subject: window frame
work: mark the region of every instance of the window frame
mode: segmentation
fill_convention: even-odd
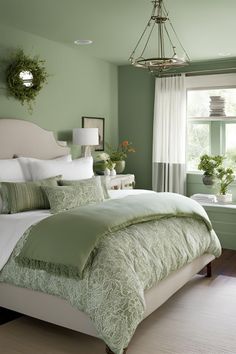
[[[204,90],[227,89],[236,89],[236,74],[220,74],[216,75],[212,75],[192,76],[186,77],[186,101],[187,103],[188,92],[191,91]],[[187,118],[187,125],[190,120],[193,124],[209,124],[209,131],[210,135],[209,139],[210,147],[210,154],[213,155],[224,154],[226,147],[226,138],[225,134],[226,128],[226,124],[236,124],[236,118],[231,120],[223,121],[228,118],[218,119],[212,119],[210,116],[209,119],[198,119],[193,117],[189,118],[186,114]],[[201,174],[201,172],[196,170],[187,170],[187,173],[194,174]],[[188,146],[186,149],[186,162],[187,160],[187,150]],[[186,108],[186,112],[187,114],[187,106]],[[186,143],[188,140],[187,136]]]

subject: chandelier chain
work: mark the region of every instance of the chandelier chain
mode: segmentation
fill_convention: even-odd
[[[165,31],[171,45],[173,52],[174,57],[176,54],[176,52],[175,47],[171,38],[169,34],[165,24],[164,25]]]
[[[150,32],[144,47],[140,56],[140,58],[142,58],[144,53],[146,49],[150,38],[154,29],[155,25],[155,23],[153,23],[152,28]]]
[[[143,32],[136,45],[129,58],[129,60],[132,60],[133,58],[133,56],[138,47],[142,40],[148,28],[149,27],[150,27],[152,21],[152,17],[155,13],[155,6],[152,10],[151,16]]]
[[[170,25],[178,41],[178,42],[185,54],[187,59],[190,61],[190,58],[183,46],[175,30],[171,21],[170,19],[169,21]]]

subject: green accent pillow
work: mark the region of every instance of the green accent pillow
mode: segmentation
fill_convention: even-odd
[[[52,213],[56,213],[64,211],[85,205],[98,203],[104,201],[104,197],[101,185],[100,179],[94,178],[78,181],[72,186],[42,187],[46,193],[49,201]]]
[[[59,185],[64,186],[74,186],[81,185],[81,181],[83,184],[85,180],[86,181],[93,179],[97,179],[100,180],[101,185],[103,193],[105,199],[110,199],[110,197],[108,191],[108,176],[95,176],[90,179],[80,180],[60,180],[58,183]]]
[[[61,176],[56,176],[42,180],[31,182],[13,182],[1,182],[2,192],[2,196],[4,209],[3,213],[15,213],[32,210],[39,209],[49,209],[50,205],[47,197],[45,193],[41,188],[41,186],[57,186],[58,181],[63,177]]]
[[[3,202],[2,197],[1,186],[1,182],[0,184],[0,215],[2,213],[3,209]]]
[[[2,187],[2,182],[0,182],[0,192],[1,204],[0,213],[4,214],[8,214],[9,213],[8,198],[7,193],[4,193],[4,191]]]

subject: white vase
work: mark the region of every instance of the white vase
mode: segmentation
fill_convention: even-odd
[[[116,176],[116,170],[114,168],[110,170],[110,176]]]
[[[123,160],[119,160],[121,161],[116,161],[115,170],[116,168],[116,173],[118,174],[122,174],[123,170],[124,172],[125,166],[125,161]]]
[[[216,196],[218,204],[219,203],[225,204],[230,203],[228,204],[232,203],[232,194],[226,194],[224,195],[220,194]]]
[[[104,173],[105,176],[110,176],[110,170],[107,168],[105,168]]]

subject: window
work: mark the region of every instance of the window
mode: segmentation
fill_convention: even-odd
[[[219,88],[215,89],[205,89],[189,90],[187,96],[187,114],[188,118],[187,147],[187,167],[188,171],[198,171],[197,167],[199,162],[200,156],[204,154],[221,155],[227,155],[226,164],[232,167],[236,170],[236,88]]]
[[[227,157],[228,163],[236,172],[236,123],[234,124],[226,124],[225,135],[226,135],[225,144],[225,153]]]

